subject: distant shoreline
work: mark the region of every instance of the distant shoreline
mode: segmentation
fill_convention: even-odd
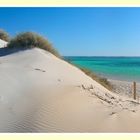
[[[107,56],[108,57],[103,56],[99,57],[93,56],[87,57],[89,56],[83,57],[85,56],[78,56],[72,57],[68,56],[63,58],[67,61],[68,61],[73,64],[77,66],[77,67],[84,68],[88,69],[97,75],[101,76],[99,77],[104,77],[108,79],[118,80],[131,82],[136,81],[136,82],[140,82],[140,57],[130,57],[120,56],[115,57]]]

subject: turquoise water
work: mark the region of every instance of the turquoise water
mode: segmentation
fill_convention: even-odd
[[[88,69],[94,72],[99,75],[107,78],[120,80],[131,81],[136,81],[140,82],[140,57],[65,57],[66,60],[71,62],[79,67],[83,67]]]

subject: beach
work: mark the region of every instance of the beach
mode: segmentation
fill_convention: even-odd
[[[140,8],[110,7],[79,7],[41,7],[23,7],[19,8],[15,7],[0,8],[1,27],[5,29],[0,29],[0,133],[127,133],[140,132],[140,73],[140,41],[139,36],[140,32],[139,28],[140,22]]]
[[[127,81],[123,81],[117,80],[108,79],[108,81],[112,84],[113,88],[113,90],[112,88],[113,92],[117,93],[118,95],[122,95],[127,96],[131,98],[133,98],[133,81],[131,82]],[[136,87],[137,99],[139,99],[140,93],[140,83],[138,82],[136,82]]]
[[[1,114],[0,123],[0,132],[139,132],[140,128],[139,118],[140,116],[140,107],[138,102],[127,96],[121,95],[108,90],[85,74],[78,68],[61,59],[60,59],[48,52],[37,48],[21,51],[13,53],[0,57],[0,110]]]

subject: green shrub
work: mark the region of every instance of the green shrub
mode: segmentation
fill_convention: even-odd
[[[1,39],[8,42],[10,39],[10,38],[7,32],[1,29],[0,30],[0,39]]]
[[[80,68],[83,72],[94,80],[102,85],[106,88],[110,90],[114,89],[113,88],[113,86],[111,84],[106,78],[102,77],[99,76],[95,74],[91,71],[85,68]]]
[[[18,34],[15,38],[11,39],[11,40],[8,45],[9,48],[22,48],[20,49],[32,48],[37,47],[48,51],[58,57],[60,56],[59,54],[52,46],[49,42],[48,40],[41,36],[35,33],[31,32],[26,32]]]

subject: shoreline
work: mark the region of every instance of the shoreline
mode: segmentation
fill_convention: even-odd
[[[113,92],[114,92],[119,95],[123,95],[128,96],[132,98],[132,95],[133,91],[132,93],[133,89],[133,82],[119,80],[109,79],[108,80],[113,86]],[[136,90],[137,96],[140,96],[140,82],[136,82]]]

